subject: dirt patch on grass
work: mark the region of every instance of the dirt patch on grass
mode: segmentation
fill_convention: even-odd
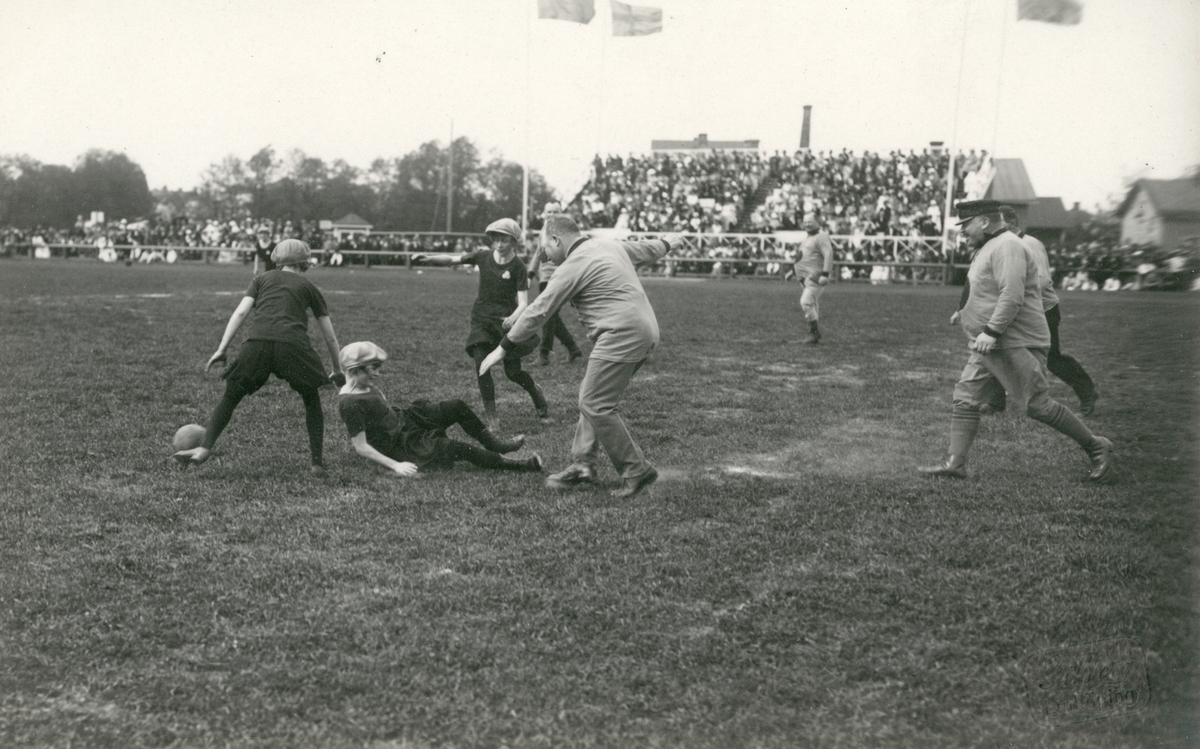
[[[933,370],[904,370],[890,373],[890,378],[911,381],[931,381],[938,378],[940,373]]]
[[[884,422],[863,418],[856,418],[823,430],[808,439],[794,441],[774,452],[733,455],[722,469],[725,474],[775,478],[791,478],[808,472],[849,476],[884,475],[911,468],[912,460],[908,453],[911,435]]]

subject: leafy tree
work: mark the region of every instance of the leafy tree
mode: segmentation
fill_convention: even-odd
[[[245,164],[238,157],[230,155],[217,164],[210,165],[203,175],[199,192],[203,202],[208,210],[209,217],[225,219],[239,214],[239,208],[252,198],[252,189]]]
[[[68,202],[74,202],[73,211],[86,214],[96,210],[104,211],[106,219],[144,217],[150,214],[153,204],[145,175],[140,166],[130,160],[125,154],[94,149],[86,152],[77,163],[74,171],[75,195],[67,198]]]

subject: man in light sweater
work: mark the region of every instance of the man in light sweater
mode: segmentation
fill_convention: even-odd
[[[524,310],[497,347],[481,364],[481,373],[503,359],[506,353],[541,329],[546,320],[570,300],[593,346],[579,390],[579,416],[571,449],[574,463],[546,479],[551,488],[565,488],[594,481],[600,448],[609,456],[623,483],[612,495],[620,498],[633,497],[659,477],[630,434],[617,406],[636,372],[646,362],[660,341],[656,317],[637,275],[636,265],[652,265],[682,242],[678,234],[658,240],[623,242],[609,239],[584,237],[572,217],[562,214],[547,216],[544,234],[545,249],[558,268],[536,300]]]
[[[1061,352],[1059,330],[1061,315],[1059,298],[1055,291],[1047,251],[1043,243],[1035,237],[1021,232],[1016,211],[1011,205],[1000,205],[999,212],[1006,226],[1020,237],[1030,250],[1034,261],[1038,266],[1042,306],[1050,333],[1050,344],[1047,355],[1047,369],[1072,388],[1080,402],[1080,413],[1086,416],[1092,415],[1099,394],[1092,379],[1083,367],[1075,358]],[[1004,411],[1006,406],[1004,391],[995,392],[996,400],[981,407],[982,414]],[[951,315],[951,326],[958,323],[961,312],[969,297],[970,287],[969,282],[964,286],[959,305],[960,310]]]
[[[966,478],[966,457],[979,427],[981,406],[996,401],[997,391],[1004,391],[1014,407],[1077,441],[1092,461],[1088,480],[1099,480],[1111,471],[1112,443],[1106,438],[1094,435],[1071,411],[1050,397],[1046,374],[1046,358],[1051,336],[1042,308],[1039,270],[1029,247],[1005,225],[1000,213],[1001,203],[990,200],[960,202],[957,207],[961,230],[976,252],[968,272],[969,296],[961,312],[961,325],[968,338],[969,359],[954,390],[948,458],[940,464],[918,469],[927,475]]]

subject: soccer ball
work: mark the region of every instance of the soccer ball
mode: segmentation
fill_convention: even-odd
[[[193,423],[182,426],[178,429],[173,437],[172,444],[176,452],[193,449],[197,447],[201,446],[206,434],[206,427]]]

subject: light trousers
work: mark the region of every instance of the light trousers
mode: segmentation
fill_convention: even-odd
[[[806,278],[804,284],[804,290],[799,301],[805,317],[808,322],[815,322],[819,320],[819,300],[825,289],[825,287],[819,284],[816,280],[812,279]]]
[[[634,478],[645,474],[651,467],[631,435],[618,409],[618,404],[634,375],[646,361],[618,362],[589,358],[579,391],[579,417],[572,445],[572,456],[575,462],[595,468],[601,448],[607,454],[617,472],[623,478]]]

